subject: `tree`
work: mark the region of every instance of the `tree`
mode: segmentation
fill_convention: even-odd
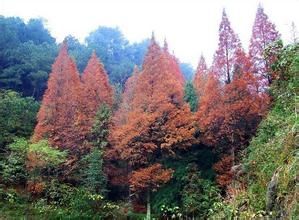
[[[229,84],[232,80],[233,75],[234,71],[234,66],[236,54],[236,51],[241,48],[241,44],[239,39],[231,27],[230,23],[226,14],[225,10],[223,10],[222,16],[222,20],[220,24],[219,31],[219,39],[218,48],[214,56],[214,59],[212,68],[214,73],[218,74],[221,80],[222,81]]]
[[[7,90],[0,91],[0,128],[1,132],[0,133],[0,152],[6,151],[6,146],[11,143],[15,138],[20,137],[29,138],[32,134],[36,121],[36,116],[39,107],[39,103],[32,98],[26,97],[28,98],[23,98],[17,93],[13,91]]]
[[[106,105],[111,107],[113,103],[113,92],[111,87],[109,83],[109,80],[103,65],[97,57],[94,51],[82,75],[83,88],[82,93],[80,100],[79,100],[84,113],[83,112],[82,119],[83,123],[80,129],[82,130],[82,134],[86,136],[90,131],[94,122],[95,117],[97,112],[100,108],[101,105]]]
[[[223,120],[222,97],[222,89],[221,84],[216,75],[211,72],[208,73],[206,85],[203,92],[198,109],[197,116],[200,130],[202,134],[201,137],[203,143],[209,146],[213,146],[220,142],[216,139],[214,135],[218,133],[221,124]]]
[[[90,153],[85,156],[82,161],[83,163],[82,176],[83,182],[85,186],[90,192],[100,194],[103,196],[107,194],[107,177],[104,171],[104,153],[108,146],[109,125],[110,125],[111,112],[110,107],[106,104],[102,104],[97,112],[93,125],[91,133],[89,137],[89,141],[92,146]]]
[[[181,84],[184,85],[185,81],[184,77],[181,71],[178,59],[173,55],[169,53],[168,48],[168,44],[165,38],[164,43],[163,51],[165,55],[166,56],[170,66],[169,68],[172,69],[174,75]]]
[[[171,179],[173,171],[170,169],[163,169],[161,164],[157,163],[145,168],[139,169],[138,171],[134,171],[132,172],[132,176],[130,178],[130,188],[131,186],[133,192],[142,192],[146,191],[147,197],[146,195],[147,201],[147,214],[146,219],[149,220],[151,219],[151,210],[150,193],[160,187],[161,185],[166,183]]]
[[[204,89],[207,79],[207,67],[205,59],[203,56],[201,56],[196,70],[195,76],[193,82],[194,87],[196,90],[198,98],[200,99],[200,98],[203,94]]]
[[[271,44],[276,41],[280,38],[280,34],[276,30],[274,24],[270,22],[267,15],[266,15],[262,6],[259,6],[256,15],[255,20],[252,31],[252,36],[250,42],[249,51],[250,59],[254,66],[254,72],[257,76],[261,78],[260,81],[263,86],[268,86],[272,80],[270,75],[271,69],[272,60],[271,62],[265,58],[264,53],[265,49]]]
[[[196,91],[192,83],[193,82],[188,81],[185,86],[184,99],[187,103],[189,103],[190,108],[192,112],[196,112],[197,111],[198,103],[198,97],[196,93]]]
[[[173,64],[171,58],[165,52],[156,42],[153,37],[144,61],[142,71],[138,76],[135,91],[130,109],[127,115],[127,121],[119,126],[113,126],[110,139],[113,147],[113,153],[128,164],[129,177],[131,172],[141,172],[145,169],[149,169],[152,165],[157,163],[163,156],[175,154],[175,150],[188,148],[194,140],[193,134],[194,132],[193,119],[188,105],[183,102],[183,86],[179,78],[176,74],[180,73]],[[134,188],[136,181],[130,180],[131,188]]]
[[[46,87],[46,83],[52,64],[57,53],[57,47],[54,38],[50,35],[48,30],[44,27],[42,19],[32,19],[26,24],[19,18],[13,18],[9,17],[7,18],[0,16],[0,23],[1,28],[0,39],[0,88],[11,89],[21,93],[25,96],[34,96],[36,99],[40,99]]]
[[[89,139],[91,143],[92,147],[91,152],[83,158],[84,168],[82,169],[83,179],[84,185],[93,193],[102,194],[100,195],[105,195],[107,191],[106,182],[107,184],[107,178],[104,172],[104,152],[108,145],[109,126],[110,122],[111,115],[111,111],[109,106],[105,104],[102,104],[97,112]]]
[[[124,89],[124,91],[122,95],[122,100],[119,108],[115,114],[114,118],[113,116],[114,123],[116,126],[120,126],[127,123],[128,115],[128,114],[132,109],[132,103],[136,94],[136,88],[138,80],[138,78],[140,74],[140,72],[137,66],[135,66],[133,73],[128,79],[125,84]]]
[[[68,56],[66,43],[64,42],[52,68],[48,82],[48,87],[44,95],[37,119],[38,123],[37,123],[32,140],[35,142],[44,139],[49,139],[50,145],[65,149],[70,149],[73,153],[78,152],[82,142],[85,137],[82,137],[78,131],[78,128],[81,123],[80,118],[82,118],[80,115],[79,97],[79,93],[81,90],[81,85],[79,75],[75,64],[69,56]]]
[[[139,43],[129,44],[128,40],[124,37],[122,32],[118,28],[104,27],[100,27],[89,34],[89,35],[85,40],[89,49],[94,49],[102,61],[108,74],[110,79],[113,84],[118,84],[122,87],[132,72],[135,65],[139,66],[141,64],[148,45],[148,40],[145,40]]]

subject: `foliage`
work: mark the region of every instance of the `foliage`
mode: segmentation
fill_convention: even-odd
[[[219,31],[219,39],[218,48],[214,56],[214,59],[212,67],[212,71],[219,76],[219,77],[222,82],[229,83],[232,81],[233,73],[234,75],[234,70],[235,58],[237,51],[241,49],[241,44],[239,39],[231,27],[230,23],[226,14],[225,10],[223,10],[222,16],[222,20],[220,24]]]
[[[0,138],[0,152],[2,153],[5,149],[6,145],[10,144],[16,137],[21,137],[28,138],[32,133],[32,131],[35,125],[36,121],[35,117],[39,107],[39,104],[31,98],[22,98],[18,93],[8,90],[0,90],[0,131],[1,129]]]
[[[81,132],[85,133],[86,132],[85,136],[88,136],[88,132],[90,134],[97,112],[103,104],[111,107],[113,103],[113,91],[111,85],[109,84],[109,80],[106,72],[100,60],[99,60],[96,55],[94,51],[87,65],[81,78],[83,83],[82,86],[84,87],[79,101],[80,101],[83,108],[83,113],[81,117],[84,117],[83,122],[80,129],[84,131]],[[100,123],[99,119],[96,120]]]
[[[69,56],[67,52],[67,47],[64,43],[54,64],[53,65],[48,83],[48,87],[43,98],[40,110],[39,109],[37,120],[38,122],[35,128],[33,139],[34,142],[44,139],[47,139],[51,145],[56,146],[62,149],[72,149],[73,154],[78,149],[74,150],[76,145],[81,145],[85,133],[77,129],[84,129],[84,126],[80,127],[83,123],[82,110],[82,106],[79,102],[80,97],[81,83],[75,64]]]
[[[249,53],[252,64],[253,62],[254,72],[260,79],[261,83],[265,85],[269,85],[272,81],[271,74],[271,66],[274,62],[273,58],[273,54],[268,53],[268,58],[266,58],[264,53],[267,47],[276,41],[280,38],[280,34],[276,31],[275,26],[269,19],[267,15],[266,15],[262,6],[259,6],[257,10],[255,19],[254,24],[252,30],[252,36],[250,40]]]
[[[190,216],[204,217],[207,216],[209,208],[216,202],[220,199],[219,191],[216,186],[213,185],[211,181],[202,179],[199,172],[194,164],[191,164],[188,170],[188,174],[185,176],[183,180],[185,184],[181,194],[182,194],[182,199],[183,209],[185,213]]]
[[[20,92],[26,96],[33,96],[39,99],[42,95],[46,85],[46,83],[50,69],[57,51],[55,40],[45,28],[42,19],[30,19],[27,24],[19,18],[10,17],[6,18],[1,15],[0,20],[1,31],[0,36],[0,88],[11,89]]]
[[[118,28],[104,27],[100,27],[89,34],[85,40],[89,48],[94,49],[104,64],[108,74],[112,83],[117,84],[123,85],[132,72],[135,65],[141,65],[146,49],[148,45],[148,40],[143,41],[139,43],[129,44],[128,40],[124,38],[123,34],[121,32]]]
[[[208,73],[207,69],[207,65],[204,57],[202,56],[201,55],[196,71],[195,76],[193,80],[193,84],[197,94],[199,100],[197,101],[200,101],[200,99],[203,94],[205,87],[205,85],[207,81],[207,73]]]
[[[190,107],[190,110],[193,112],[197,111],[198,101],[198,97],[196,93],[196,91],[192,83],[193,82],[188,81],[185,86],[184,97],[185,102],[189,103]]]
[[[30,144],[28,148],[27,155],[27,159],[28,159],[27,163],[27,167],[29,170],[32,169],[42,168],[49,167],[55,167],[57,166],[66,160],[67,152],[56,149],[49,145],[48,141],[46,140],[42,140],[38,142]]]
[[[1,177],[3,182],[7,184],[25,184],[28,177],[28,173],[26,169],[26,163],[27,153],[29,145],[28,141],[24,138],[18,138],[12,143],[8,146],[8,148],[10,153],[8,153],[6,158],[2,160],[0,166],[1,164]]]

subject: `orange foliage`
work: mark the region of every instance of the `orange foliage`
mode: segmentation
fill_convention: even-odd
[[[45,182],[38,182],[32,181],[28,181],[27,184],[27,188],[28,192],[29,192],[34,195],[38,195],[42,193],[45,190],[46,186]]]
[[[248,60],[243,53],[239,53],[242,55],[239,60],[240,64],[235,68],[239,71],[235,72],[233,81],[229,84],[221,85],[219,81],[213,74],[209,75],[205,91],[200,103],[198,114],[198,118],[201,130],[204,133],[203,138],[208,145],[218,145],[223,147],[240,146],[246,144],[251,136],[255,133],[258,124],[267,110],[269,98],[266,94],[257,92],[258,83],[253,74],[243,71],[249,69],[250,65],[244,61]]]
[[[91,57],[82,75],[83,90],[82,90],[80,102],[81,110],[81,122],[82,122],[79,126],[80,131],[79,132],[81,135],[86,137],[90,132],[93,125],[95,116],[101,104],[106,104],[111,107],[113,103],[113,91],[111,86],[109,82],[108,76],[101,61],[98,59],[95,52],[93,52]]]
[[[115,114],[115,117],[113,117],[114,124],[118,126],[122,125],[126,123],[127,123],[128,115],[128,114],[132,109],[132,101],[134,100],[136,85],[138,80],[139,74],[140,74],[137,66],[135,66],[134,69],[132,76],[128,78],[128,79],[125,84],[125,88],[123,93],[122,96],[122,101],[120,106],[118,110]]]
[[[129,164],[130,168],[129,172],[133,171],[134,177],[138,178],[141,173],[135,171],[143,167],[146,172],[151,171],[151,166],[158,159],[167,154],[174,154],[175,149],[189,147],[194,141],[194,120],[188,105],[183,102],[183,94],[182,73],[179,71],[177,63],[174,62],[174,58],[165,50],[161,49],[153,37],[144,61],[142,71],[139,73],[135,72],[126,85],[121,107],[113,120],[114,124],[111,128],[110,141],[113,148],[106,152],[107,157],[113,160],[121,159],[125,161]],[[140,188],[138,181],[131,181],[131,187]],[[157,178],[152,180],[158,181]],[[155,183],[148,183],[153,185]]]
[[[38,122],[34,130],[33,141],[37,141],[43,139],[48,139],[52,146],[57,146],[64,149],[71,149],[77,152],[77,148],[84,138],[77,133],[77,125],[80,124],[80,108],[79,103],[81,87],[79,75],[75,64],[68,54],[66,43],[64,42],[56,59],[49,77],[47,90],[45,92],[40,109],[38,113],[37,120]]]
[[[207,80],[207,67],[205,59],[202,55],[201,57],[196,70],[195,76],[193,82],[194,87],[196,90],[198,96],[200,101],[200,98],[203,94],[204,90]]]
[[[134,191],[144,191],[144,189],[149,189],[153,190],[158,189],[160,185],[164,184],[170,180],[172,176],[173,172],[173,170],[169,169],[163,169],[161,164],[157,163],[145,168],[143,168],[136,171],[133,171],[131,176],[130,179],[130,186],[133,192]]]
[[[228,155],[224,155],[221,159],[221,160],[214,164],[213,168],[216,172],[217,174],[216,181],[222,188],[226,187],[231,184],[233,177],[233,175],[231,171],[231,168],[233,164],[233,157]]]

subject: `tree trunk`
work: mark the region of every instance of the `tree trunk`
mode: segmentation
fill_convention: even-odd
[[[151,220],[151,211],[150,196],[150,189],[148,189],[147,192],[147,209],[146,220]]]

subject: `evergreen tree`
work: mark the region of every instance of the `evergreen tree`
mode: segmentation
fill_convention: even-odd
[[[84,180],[84,184],[91,192],[100,194],[105,195],[107,191],[107,187],[106,186],[107,182],[107,178],[104,172],[104,165],[103,161],[104,153],[108,145],[109,126],[110,122],[111,112],[109,105],[102,104],[96,115],[94,123],[92,129],[91,135],[89,138],[92,144],[92,148],[90,153],[85,157],[83,161],[85,162],[86,167],[83,171]]]
[[[184,100],[188,103],[189,103],[190,108],[192,112],[196,112],[197,111],[198,101],[198,97],[196,93],[196,91],[192,83],[192,81],[191,83],[190,81],[186,83],[185,88]]]

